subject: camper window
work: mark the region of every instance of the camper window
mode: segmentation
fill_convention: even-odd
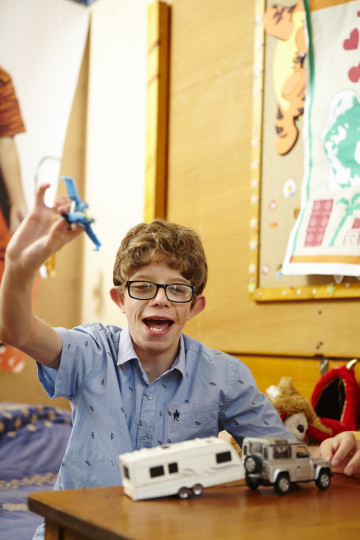
[[[152,478],[164,475],[164,467],[162,466],[158,466],[150,468],[150,474],[151,478]]]
[[[179,472],[178,471],[178,465],[175,461],[174,463],[170,463],[168,466],[168,470],[170,474],[175,473]]]
[[[217,453],[216,456],[216,461],[218,464],[226,462],[231,461],[231,453],[230,451],[226,451],[226,452]]]
[[[124,466],[123,467],[123,471],[125,478],[130,479],[130,476],[128,467]]]

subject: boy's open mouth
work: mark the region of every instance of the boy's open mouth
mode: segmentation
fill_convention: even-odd
[[[175,323],[171,320],[166,318],[146,317],[143,321],[146,326],[150,329],[155,331],[164,330],[169,328]]]

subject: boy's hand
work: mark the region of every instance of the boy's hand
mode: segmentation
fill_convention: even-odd
[[[50,208],[45,204],[44,199],[45,192],[49,188],[49,184],[38,187],[36,194],[35,203],[33,208],[20,225],[12,237],[8,245],[6,252],[6,259],[8,263],[16,266],[19,270],[32,273],[37,271],[45,261],[59,249],[83,232],[83,228],[79,226],[70,226],[63,217],[58,218],[59,214],[69,212],[70,208],[70,200],[66,197],[61,197],[56,200],[54,208]]]
[[[25,217],[26,217],[27,211],[26,207],[21,205],[15,204],[11,204],[10,208],[9,223],[9,228],[10,234],[13,234],[19,226]]]
[[[322,442],[319,449],[321,457],[331,462],[333,467],[333,471],[345,474],[349,476],[360,474],[360,441],[356,441],[354,434],[351,432],[343,432]]]

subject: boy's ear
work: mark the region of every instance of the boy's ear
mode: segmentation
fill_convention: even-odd
[[[113,301],[116,303],[123,313],[125,313],[125,309],[124,294],[118,287],[112,287],[110,290],[110,295]]]
[[[205,307],[206,303],[206,301],[205,296],[201,295],[199,295],[196,299],[195,303],[191,308],[189,313],[188,320],[192,319],[194,317],[203,311]]]

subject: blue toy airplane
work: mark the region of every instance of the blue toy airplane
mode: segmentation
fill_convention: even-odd
[[[84,228],[86,233],[95,245],[95,251],[99,250],[101,244],[92,230],[91,225],[95,220],[88,215],[86,211],[89,205],[81,200],[77,192],[75,184],[73,179],[69,177],[61,177],[66,183],[67,194],[71,201],[71,208],[69,213],[63,215],[69,224],[74,224],[79,225]]]

